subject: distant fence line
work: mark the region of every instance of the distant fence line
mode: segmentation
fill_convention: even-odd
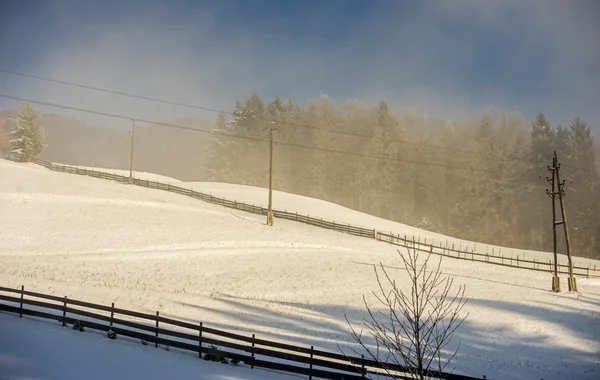
[[[0,287],[0,311],[58,321],[65,327],[69,324],[74,326],[78,322],[83,324],[83,330],[90,329],[108,333],[111,329],[117,335],[141,340],[146,344],[153,343],[155,348],[168,347],[193,352],[201,358],[203,354],[217,358],[224,358],[248,365],[251,369],[259,367],[308,376],[309,379],[316,378],[340,380],[362,380],[371,376],[393,377],[400,379],[408,379],[407,374],[410,368],[394,363],[388,363],[316,349],[312,346],[308,347],[294,345],[257,338],[255,334],[248,336],[208,327],[201,322],[193,323],[161,316],[159,310],[154,315],[115,307],[114,303],[108,306],[52,295],[28,291],[23,286],[19,289]],[[449,380],[483,380],[479,378],[455,374],[435,371],[427,375],[433,378],[441,378]],[[135,322],[131,317],[145,321],[147,323]],[[25,308],[24,305],[31,305],[37,308]],[[179,329],[167,328],[173,326]]]
[[[420,251],[432,253],[451,258],[537,271],[553,272],[553,261],[527,260],[519,257],[503,256],[499,249],[496,255],[494,250],[490,253],[481,253],[475,252],[475,246],[462,249],[462,247],[436,245],[432,242],[428,244],[426,238],[422,243],[420,237],[416,240],[389,233],[338,222],[326,220],[296,213],[273,209],[274,217],[303,223],[352,235],[369,238],[407,248],[413,248]],[[213,204],[238,210],[267,216],[268,212],[267,208],[227,199],[161,182],[133,178],[133,184],[142,187],[167,191],[195,198]],[[85,169],[71,166],[53,163],[32,157],[31,162],[54,171],[82,175],[124,183],[128,182],[129,177],[96,170]],[[593,268],[589,264],[587,267],[573,266],[574,276],[600,278],[600,270],[595,264]],[[558,268],[560,274],[568,274],[568,265],[559,263]]]

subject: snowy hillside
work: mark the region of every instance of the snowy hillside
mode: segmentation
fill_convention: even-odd
[[[171,193],[132,186],[92,178],[53,172],[35,165],[19,164],[0,160],[0,282],[3,286],[18,287],[106,304],[115,302],[118,306],[206,322],[213,326],[255,333],[259,336],[336,350],[335,342],[350,343],[344,313],[355,322],[363,316],[362,296],[374,290],[376,285],[371,265],[381,262],[392,267],[398,266],[396,247],[370,239],[356,237],[285,220],[277,220],[274,227],[265,226],[263,217],[223,208]],[[551,293],[549,274],[449,259],[444,259],[444,272],[455,277],[455,285],[466,284],[469,316],[456,337],[461,343],[459,354],[455,361],[456,372],[495,379],[596,379],[600,373],[600,280],[577,279],[581,294]],[[410,231],[401,225],[380,226],[366,216],[344,208],[311,199],[277,193],[275,200],[276,207],[329,219],[437,239],[446,238],[423,231]],[[193,189],[248,202],[255,196],[258,204],[263,204],[261,190],[217,184],[192,184]],[[399,284],[407,284],[402,272],[391,271],[398,274]]]

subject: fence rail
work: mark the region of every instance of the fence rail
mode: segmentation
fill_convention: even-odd
[[[386,233],[353,225],[335,222],[296,213],[273,209],[274,217],[307,224],[322,228],[345,233],[356,236],[369,238],[407,248],[415,248],[421,251],[433,253],[446,257],[486,263],[494,265],[545,272],[553,272],[553,260],[546,261],[526,260],[520,257],[504,256],[500,253],[494,254],[475,252],[474,246],[470,250],[445,246],[424,242],[411,240],[392,233]],[[165,183],[134,178],[132,184],[143,187],[167,191],[195,198],[210,203],[238,210],[266,216],[268,212],[267,208],[227,199]],[[105,172],[52,163],[32,157],[31,162],[55,171],[89,176],[124,183],[128,182],[129,177]],[[591,278],[600,278],[600,268],[588,266],[587,267],[577,266],[573,268],[575,276]],[[559,273],[568,273],[568,265],[558,263]]]
[[[147,344],[154,344],[156,349],[160,346],[170,347],[192,352],[200,357],[205,354],[237,361],[253,367],[260,367],[305,375],[311,378],[357,380],[372,376],[406,378],[407,367],[392,363],[387,363],[316,349],[312,346],[308,347],[299,346],[257,338],[255,334],[248,336],[208,327],[201,322],[192,323],[162,316],[158,310],[155,315],[115,307],[114,303],[109,306],[25,290],[23,286],[19,289],[0,287],[0,311],[58,321],[64,326],[82,322],[85,328],[106,332],[111,330],[118,335],[141,340]],[[482,380],[478,378],[450,373],[437,372],[428,374],[433,377],[451,380]],[[147,323],[132,320],[131,318],[141,319]],[[32,305],[36,308],[25,308]],[[169,328],[171,325],[179,329]]]

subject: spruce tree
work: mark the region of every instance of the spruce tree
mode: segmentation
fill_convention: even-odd
[[[4,153],[6,148],[7,142],[4,130],[4,120],[0,118],[0,153]]]
[[[227,118],[224,110],[220,110],[218,114],[216,122],[212,130],[212,139],[208,147],[206,166],[206,180],[216,182],[230,182],[233,169],[231,166],[233,142],[231,137],[227,136]]]
[[[37,113],[31,104],[28,102],[19,108],[17,118],[13,120],[16,124],[15,128],[11,133],[12,138],[10,141],[11,148],[10,153],[18,157],[23,161],[29,162],[33,158],[38,156],[46,147],[44,143],[45,139],[45,135],[43,127],[41,124],[41,115]]]
[[[572,235],[574,254],[579,255],[591,256],[595,253],[593,248],[599,238],[595,233],[598,225],[597,200],[600,196],[600,191],[597,187],[600,181],[600,175],[595,165],[596,157],[594,142],[590,129],[586,122],[578,117],[569,125],[569,146],[571,155],[568,160],[568,165],[564,165],[563,171],[568,183],[566,190],[571,196],[566,201],[569,212],[569,223],[572,227]]]

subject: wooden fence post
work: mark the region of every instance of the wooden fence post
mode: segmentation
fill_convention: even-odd
[[[309,380],[312,380],[312,375],[313,363],[312,365],[313,354],[314,346],[311,346],[309,365]]]
[[[199,325],[199,351],[198,353],[200,359],[202,356],[202,338],[203,322],[200,322]]]
[[[252,338],[251,347],[252,345],[251,351],[251,355],[252,359],[251,368],[252,370],[254,367],[254,362],[255,354],[254,356],[255,339],[255,334],[252,334]]]
[[[19,317],[22,318],[23,303],[24,293],[24,285],[22,285],[21,290],[20,300],[21,298],[20,306],[20,312]],[[588,271],[588,278],[589,276],[589,269]]]
[[[361,365],[362,370],[361,375],[362,378],[365,378],[366,376],[366,372],[364,363],[364,361]],[[362,359],[364,359],[364,355],[361,355]]]
[[[159,315],[159,311],[157,311],[156,314],[156,322],[155,339],[155,348],[158,348],[158,338],[159,334],[158,330],[159,326],[159,321],[158,319]]]
[[[517,267],[519,267],[519,257],[517,254]]]
[[[65,296],[63,302],[63,311],[62,326],[65,327],[66,325],[66,321],[67,303],[67,296]]]
[[[111,305],[111,310],[110,321],[110,325],[109,325],[111,329],[113,327],[114,311],[114,301]]]
[[[589,271],[590,269],[588,265],[587,270],[586,278],[590,279],[589,278]]]

